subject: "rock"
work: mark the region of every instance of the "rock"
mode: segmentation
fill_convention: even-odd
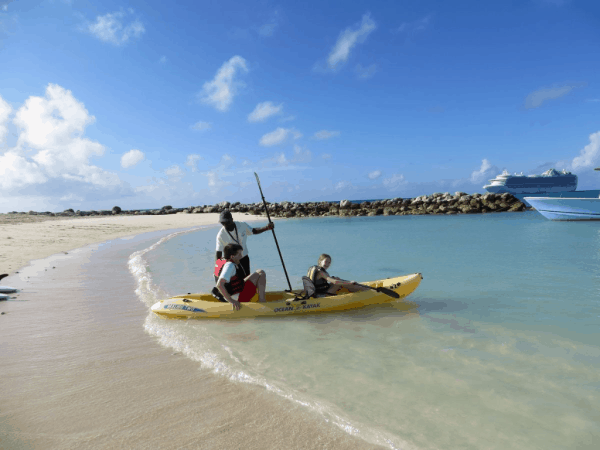
[[[122,211],[120,207],[118,206],[114,206],[112,209],[112,214],[115,215],[120,214]]]
[[[348,200],[342,200],[339,205],[341,209],[350,208],[351,208],[351,202]]]
[[[74,210],[72,209],[68,209],[63,211],[65,213],[74,213]]]
[[[226,201],[224,201],[220,203],[219,204],[220,207],[226,209],[224,208],[229,208],[230,204],[231,206],[230,202]]]

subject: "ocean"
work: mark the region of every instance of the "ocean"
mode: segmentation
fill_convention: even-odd
[[[301,278],[322,252],[332,255],[331,274],[361,282],[421,271],[424,278],[415,292],[402,301],[344,312],[251,320],[166,320],[151,313],[149,307],[159,299],[187,292],[205,292],[211,289],[217,227],[151,233],[94,245],[34,262],[18,274],[23,291],[10,301],[1,303],[0,336],[0,445],[13,449],[186,448],[234,448],[257,449],[302,448],[355,449],[596,449],[600,438],[600,222],[550,222],[534,211],[518,213],[443,216],[335,217],[277,220],[275,230],[293,288],[301,287]],[[252,268],[266,270],[268,290],[284,289],[288,285],[270,232],[248,238]]]
[[[421,271],[424,278],[419,288],[405,300],[360,310],[321,315],[238,321],[168,321],[148,313],[143,328],[162,345],[184,355],[203,369],[236,383],[255,385],[318,414],[325,421],[369,443],[393,449],[533,449],[596,448],[600,435],[600,229],[597,223],[560,223],[548,221],[535,212],[448,216],[333,217],[276,221],[276,232],[293,289],[301,287],[301,278],[322,252],[332,255],[331,275],[362,282]],[[211,289],[216,229],[177,234],[130,256],[129,268],[137,280],[137,296],[145,309],[163,297],[189,292],[205,292]],[[287,282],[270,232],[248,238],[252,269],[265,269],[269,290],[286,289]]]

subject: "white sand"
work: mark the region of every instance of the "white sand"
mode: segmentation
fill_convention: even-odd
[[[111,216],[57,220],[17,218],[36,222],[11,224],[0,218],[0,272],[21,272],[11,278],[27,285],[14,301],[1,302],[0,348],[0,448],[107,449],[119,448],[160,449],[196,448],[203,449],[299,449],[326,448],[337,450],[378,448],[325,421],[316,413],[257,386],[234,383],[209,371],[201,370],[198,363],[159,345],[145,332],[143,325],[147,312],[135,297],[135,283],[115,257],[120,250],[118,245],[104,249],[113,258],[109,264],[95,264],[92,277],[80,261],[88,261],[94,249],[87,247],[64,258],[60,253],[91,244],[152,231],[193,228],[199,226],[218,225],[218,214],[180,214],[163,216]],[[266,222],[265,217],[234,214],[234,220]],[[47,265],[57,266],[51,271],[44,271]],[[25,268],[29,260],[41,260]]]
[[[219,213],[208,213],[206,214],[180,214],[149,216],[105,216],[13,223],[4,215],[5,220],[0,220],[0,273],[13,273],[26,265],[30,261],[44,258],[61,252],[65,252],[91,244],[98,243],[117,238],[135,235],[147,232],[174,229],[182,229],[210,225],[218,225]],[[266,222],[266,217],[252,216],[240,213],[233,213],[234,220],[239,221],[261,220]]]

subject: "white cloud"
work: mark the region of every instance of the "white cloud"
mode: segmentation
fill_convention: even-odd
[[[276,155],[276,156],[275,160],[278,165],[287,165],[289,161],[287,159],[285,156],[285,155],[282,151],[282,153]]]
[[[8,120],[12,111],[12,107],[0,96],[0,144],[3,143],[5,138],[8,133]]]
[[[313,135],[313,138],[319,140],[323,140],[339,136],[340,132],[338,131],[320,130]]]
[[[204,174],[208,179],[208,185],[210,190],[213,194],[218,192],[225,187],[231,185],[231,182],[227,182],[221,179],[216,171],[210,171]]]
[[[172,180],[176,182],[181,180],[185,175],[185,171],[178,165],[177,166],[176,164],[171,166],[164,170],[165,174]]]
[[[306,163],[311,161],[312,157],[311,151],[296,144],[294,146],[294,151],[292,159],[288,159],[283,152],[276,154],[275,159],[276,164],[280,166],[284,166],[293,163]]]
[[[491,164],[488,159],[483,159],[479,170],[473,171],[469,179],[471,183],[476,184],[480,184],[485,182],[489,179],[493,178],[499,173],[499,169]]]
[[[296,117],[292,115],[280,119],[281,124],[282,123],[295,120],[296,118]]]
[[[559,98],[566,95],[576,88],[584,86],[580,83],[578,84],[568,85],[549,88],[543,88],[532,92],[525,98],[524,109],[532,109],[540,107],[545,102]]]
[[[234,164],[236,160],[236,158],[228,154],[224,154],[221,158],[220,163],[222,167],[225,167],[230,166]]]
[[[364,67],[360,64],[358,64],[355,70],[359,79],[365,80],[373,77],[377,71],[377,65],[373,64],[367,67]]]
[[[352,187],[352,183],[344,180],[337,183],[336,184],[334,189],[337,191],[338,191],[351,188]]]
[[[421,19],[411,22],[404,22],[397,28],[396,32],[403,32],[411,34],[420,31],[424,31],[430,24],[431,18],[431,14]]]
[[[201,156],[196,154],[191,154],[189,155],[188,155],[186,160],[185,165],[190,168],[192,172],[196,172],[198,170],[197,167],[198,161],[205,159]]]
[[[68,203],[77,203],[82,202],[86,199],[73,193],[71,193],[60,197],[59,201],[63,202]]]
[[[120,11],[113,13],[109,13],[103,16],[97,16],[96,22],[87,26],[87,31],[102,41],[117,45],[122,45],[128,42],[132,37],[139,38],[145,31],[144,25],[137,19],[127,24],[123,23],[127,15],[124,11]]]
[[[326,160],[327,160],[331,159],[332,155],[330,154],[324,153],[326,154],[322,154],[322,158]]]
[[[597,166],[600,162],[600,131],[593,133],[589,136],[590,143],[583,148],[580,152],[579,156],[574,158],[571,164],[573,169],[581,169],[590,168],[593,166]]]
[[[202,121],[200,121],[191,126],[191,129],[195,131],[205,131],[211,129],[212,127],[211,123]]]
[[[372,179],[376,179],[380,177],[382,173],[380,170],[377,170],[373,171],[368,174],[368,178],[374,180]]]
[[[351,51],[357,43],[363,43],[371,32],[375,30],[376,26],[375,22],[371,19],[369,14],[363,15],[361,23],[348,28],[341,32],[339,37],[328,57],[327,62],[329,69],[334,70],[338,68],[347,61]]]
[[[164,54],[159,60],[159,63],[164,64],[167,62],[167,58]]]
[[[145,159],[145,154],[141,151],[136,149],[132,149],[121,157],[121,167],[126,169],[134,166]]]
[[[22,156],[14,151],[9,151],[0,156],[0,186],[4,190],[17,190],[25,186],[45,183],[48,179],[40,166],[36,163]]]
[[[275,105],[272,102],[268,101],[267,102],[259,103],[251,113],[249,114],[248,119],[249,122],[261,122],[274,115],[280,113],[283,107],[283,104]]]
[[[276,10],[272,12],[270,17],[268,21],[260,27],[259,26],[258,32],[261,36],[266,37],[271,37],[274,33],[277,28],[278,28],[280,20],[279,17],[279,11]]]
[[[311,151],[296,144],[295,146],[294,144],[294,162],[310,162],[312,158],[312,154]]]
[[[298,139],[303,136],[301,133],[293,129],[287,129],[280,127],[275,130],[262,136],[259,142],[260,145],[268,147],[284,143],[290,134],[294,139]]]
[[[44,97],[30,96],[17,111],[13,120],[20,133],[15,147],[10,149],[0,157],[0,186],[6,193],[13,192],[17,195],[35,197],[37,189],[43,197],[57,199],[69,192],[77,191],[79,195],[89,194],[95,197],[113,195],[116,189],[121,191],[125,187],[117,175],[90,164],[90,158],[104,155],[104,147],[99,143],[83,137],[86,127],[94,122],[95,118],[89,114],[84,105],[72,96],[71,92],[55,84],[48,84]]]
[[[247,64],[245,59],[236,55],[226,62],[220,67],[212,81],[204,83],[203,88],[200,94],[202,102],[213,106],[220,111],[227,111],[231,104],[238,88],[244,84],[233,80],[238,72],[248,72]]]
[[[387,189],[391,190],[395,190],[405,184],[405,178],[403,174],[393,174],[391,177],[383,179],[383,184]]]

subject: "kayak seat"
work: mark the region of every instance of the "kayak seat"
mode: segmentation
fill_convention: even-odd
[[[316,288],[312,280],[307,276],[303,276],[302,279],[304,288],[302,292],[296,295],[294,301],[300,300],[304,300],[312,298],[321,298],[331,296],[327,294],[319,294],[316,292]]]
[[[311,279],[306,276],[302,276],[303,286],[304,290],[296,295],[293,301],[297,301],[309,299],[316,296],[316,289]]]

